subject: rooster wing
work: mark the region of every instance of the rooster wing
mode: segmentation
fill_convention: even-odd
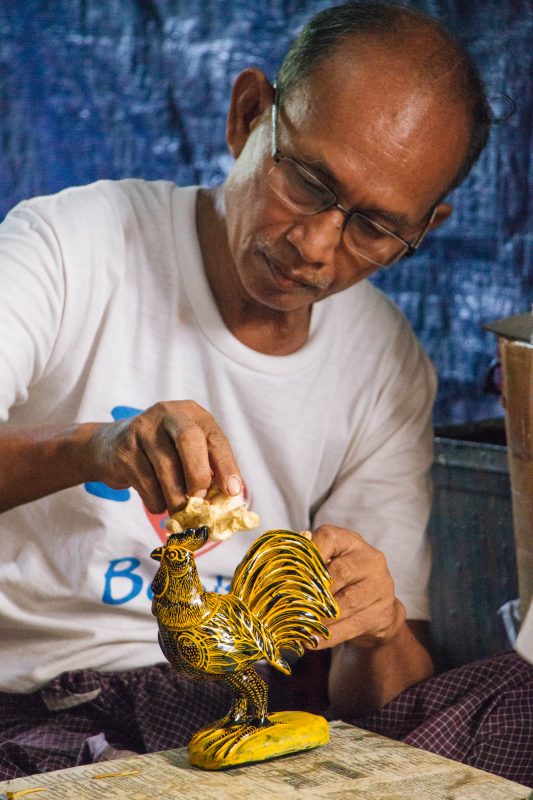
[[[181,630],[173,630],[160,623],[160,645],[167,659],[177,668],[197,677],[219,676],[241,671],[263,657],[286,673],[290,671],[278,652],[273,647],[268,631],[261,622],[246,606],[239,598],[230,594],[225,596],[217,596],[216,611],[207,620],[196,626]]]

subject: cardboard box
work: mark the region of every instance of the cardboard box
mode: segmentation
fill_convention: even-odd
[[[528,313],[497,321],[484,327],[498,335],[498,343],[502,367],[503,397],[511,487],[513,518],[522,619],[526,616],[533,594],[533,315]]]

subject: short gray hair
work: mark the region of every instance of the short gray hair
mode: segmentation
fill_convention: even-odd
[[[474,61],[444,26],[426,14],[404,6],[377,0],[357,0],[323,10],[309,20],[287,53],[278,74],[277,87],[280,96],[286,96],[304,80],[348,38],[363,35],[371,35],[387,38],[394,34],[406,34],[423,29],[432,31],[440,38],[450,54],[456,58],[458,63],[453,72],[453,87],[456,97],[464,103],[471,120],[471,133],[467,152],[458,172],[447,191],[456,187],[465,179],[486,144],[493,119],[483,82]]]

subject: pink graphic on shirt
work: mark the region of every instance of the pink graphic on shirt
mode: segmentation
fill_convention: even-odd
[[[168,533],[163,523],[169,518],[168,512],[157,514],[151,512],[143,505],[144,511],[153,528],[161,542],[165,544],[167,540]],[[221,544],[221,542],[209,542],[194,553],[196,558],[206,553]]]
[[[168,512],[158,514],[150,512],[143,504],[143,508],[148,519],[161,542],[165,545],[168,534],[164,525],[165,521],[169,518]],[[209,542],[194,553],[196,558],[210,551],[223,542]],[[243,492],[244,499],[251,511],[254,497],[247,490],[246,484],[244,485]]]

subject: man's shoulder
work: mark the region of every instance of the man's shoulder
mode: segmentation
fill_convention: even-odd
[[[170,181],[161,180],[153,181],[132,178],[119,180],[100,180],[89,184],[67,187],[54,194],[40,195],[21,202],[15,209],[29,209],[43,216],[51,216],[57,212],[68,213],[69,209],[77,210],[81,208],[87,209],[96,208],[105,209],[111,207],[119,209],[137,205],[162,205],[170,203],[174,194],[181,194],[190,192],[191,188],[180,188]]]
[[[335,300],[336,310],[342,323],[345,335],[355,335],[366,338],[370,337],[381,340],[399,336],[415,337],[411,325],[403,313],[393,301],[385,295],[383,291],[367,280],[363,280],[347,290],[331,297]]]
[[[144,242],[148,246],[152,247],[164,241],[167,247],[172,237],[176,221],[179,217],[189,220],[193,215],[197,187],[179,187],[169,181],[149,181],[138,179],[119,180],[101,180],[90,184],[66,188],[55,194],[37,196],[18,204],[10,213],[7,218],[26,226],[45,239],[54,238],[64,246],[71,246],[75,249],[88,241],[97,242],[100,249],[122,247],[125,242],[131,244]]]
[[[424,375],[424,380],[433,383],[433,369],[421,343],[408,320],[398,306],[377,287],[366,280],[331,298],[336,298],[335,311],[338,340],[338,352],[342,352],[341,363],[356,363],[363,380],[367,379],[377,380],[382,379],[392,384],[392,376],[397,374],[400,379],[403,373]]]

